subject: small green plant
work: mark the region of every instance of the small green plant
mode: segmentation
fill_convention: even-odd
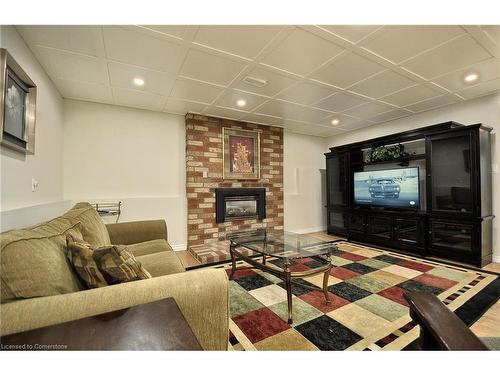
[[[373,148],[369,154],[369,158],[370,162],[388,161],[389,160],[399,159],[408,155],[404,150],[404,146],[400,144],[393,146],[381,146]]]

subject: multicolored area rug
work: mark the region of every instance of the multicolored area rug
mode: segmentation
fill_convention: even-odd
[[[229,341],[235,350],[245,350],[244,341],[259,350],[401,350],[418,349],[416,342],[419,335],[419,327],[411,320],[407,303],[403,296],[404,291],[427,291],[436,295],[467,324],[471,325],[499,298],[500,282],[497,276],[489,273],[471,270],[376,249],[342,241],[337,243],[339,249],[332,258],[333,267],[329,281],[331,304],[325,306],[323,293],[309,287],[322,286],[322,274],[300,280],[301,285],[293,285],[293,324],[287,324],[287,306],[285,285],[280,279],[257,269],[253,269],[243,262],[238,262],[238,270],[230,282],[232,327]],[[317,262],[308,257],[293,265],[296,271],[315,267]],[[230,265],[221,265],[226,271],[230,273]],[[269,261],[278,265],[279,259]]]

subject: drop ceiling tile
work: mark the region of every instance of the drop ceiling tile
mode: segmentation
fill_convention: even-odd
[[[427,79],[431,79],[435,77],[451,71],[463,68],[491,57],[489,53],[469,36],[461,38],[452,41],[423,54],[404,63],[403,67]]]
[[[140,25],[143,27],[157,32],[168,36],[172,36],[176,38],[183,39],[185,38],[187,32],[190,27],[191,26],[185,25]]]
[[[319,81],[339,87],[344,88],[348,87],[359,81],[384,70],[384,68],[378,64],[353,53],[347,53],[338,57],[314,74],[313,74],[312,78]]]
[[[296,113],[291,113],[289,117],[295,120],[299,121],[317,123],[319,122],[328,116],[332,113],[317,109],[306,108]]]
[[[423,85],[416,85],[393,94],[384,97],[379,100],[402,107],[404,107],[417,102],[434,97],[438,96],[441,94]]]
[[[474,72],[479,75],[479,83],[488,81],[500,77],[500,61],[494,58],[492,58],[463,69],[458,70],[435,79],[432,81],[452,91],[463,89],[472,86],[464,81],[464,77],[468,74]]]
[[[254,68],[243,77],[235,83],[234,87],[243,90],[262,95],[271,97],[275,95],[281,91],[294,84],[296,81],[284,75],[264,69],[260,68]],[[267,85],[263,87],[257,87],[253,85],[247,83],[242,80],[247,76],[254,78],[261,79],[267,81]]]
[[[446,95],[441,96],[428,99],[424,100],[420,102],[404,107],[414,112],[421,112],[447,105],[459,102],[459,99]]]
[[[343,128],[348,129],[351,127],[356,127],[356,125],[368,123],[367,121],[363,120],[350,116],[343,114],[337,113],[327,117],[317,124],[330,127]],[[338,120],[338,124],[332,124],[332,120]]]
[[[249,93],[237,90],[229,90],[224,93],[222,97],[218,99],[216,105],[223,107],[232,108],[238,110],[251,111],[257,106],[263,103],[267,100],[266,98]],[[236,104],[238,100],[245,100],[246,104],[244,107],[240,107]]]
[[[375,116],[370,118],[370,120],[378,123],[391,121],[395,119],[408,116],[412,114],[412,112],[400,109],[395,109]]]
[[[108,78],[107,67],[105,61],[97,58],[56,49],[37,46],[35,52],[37,58],[44,68],[50,77],[91,83],[108,84]]]
[[[367,101],[357,96],[347,93],[343,92],[339,92],[315,104],[314,106],[322,109],[334,112],[341,112],[353,107],[366,103]]]
[[[117,88],[113,88],[113,95],[115,103],[119,105],[138,108],[150,110],[155,111],[162,111],[166,104],[166,97],[155,94],[145,92],[136,90],[132,90]]]
[[[280,118],[271,116],[264,115],[252,113],[248,114],[241,118],[242,121],[246,121],[247,122],[263,124],[268,125],[275,123],[275,122],[280,120]]]
[[[353,43],[357,43],[373,32],[381,27],[380,25],[340,25],[330,26],[326,25],[321,27],[338,36]]]
[[[194,79],[225,86],[229,85],[244,68],[245,64],[225,58],[197,50],[192,49],[188,52],[180,73],[182,75]]]
[[[175,80],[175,76],[145,69],[134,66],[111,62],[108,65],[110,80],[112,86],[154,93],[166,96],[169,95]],[[142,78],[145,82],[144,86],[140,87],[133,84],[133,79],[137,77]]]
[[[397,63],[413,57],[422,52],[465,33],[459,26],[436,26],[426,25],[424,26],[410,25],[404,26],[385,26],[376,32],[367,40],[360,44],[370,51],[375,53],[393,62]]]
[[[238,120],[248,113],[249,112],[235,110],[233,109],[221,107],[211,106],[204,111],[204,114],[214,117],[224,118]]]
[[[185,55],[185,51],[180,44],[169,41],[139,32],[135,32],[125,28],[105,26],[103,30],[106,52],[109,59],[121,62],[168,73],[177,73],[181,65]]]
[[[209,104],[212,103],[223,90],[221,88],[198,82],[189,80],[177,79],[173,87],[171,92],[171,96],[177,99],[181,99],[185,100],[192,101]]]
[[[303,30],[296,28],[271,52],[263,58],[262,63],[283,70],[303,76],[308,74],[331,58],[342,52],[342,48],[322,38]]]
[[[334,93],[334,89],[319,85],[306,82],[302,82],[280,93],[277,97],[278,98],[288,101],[305,105],[309,105],[318,101]]]
[[[101,26],[65,26],[33,25],[31,26],[15,26],[25,40],[32,46],[37,45],[60,49],[88,55],[96,57],[102,57],[104,53],[101,34]]]
[[[467,99],[471,99],[477,97],[493,93],[500,90],[500,78],[499,78],[486,82],[482,82],[478,84],[459,91],[457,93]]]
[[[113,104],[113,99],[111,89],[109,86],[100,84],[54,78],[53,81],[59,91],[64,98],[75,99],[100,103]]]
[[[385,104],[370,102],[354,108],[348,109],[350,110],[345,111],[345,114],[356,117],[364,119],[370,119],[378,114],[386,112],[394,108]]]
[[[187,101],[179,100],[173,98],[169,98],[165,107],[163,110],[165,112],[183,115],[187,113],[196,113],[200,114],[206,106],[202,104]]]
[[[305,107],[290,103],[279,100],[271,100],[258,107],[255,111],[256,113],[261,114],[283,118],[292,118],[303,110]]]
[[[481,28],[484,33],[486,33],[489,38],[498,45],[499,43],[500,45],[500,26],[498,25],[482,25]]]
[[[353,91],[359,94],[374,98],[378,98],[410,86],[415,85],[415,82],[404,76],[389,70],[383,72],[356,84],[348,89],[349,91]]]
[[[232,25],[205,25],[199,27],[198,31],[193,42],[212,48],[246,58],[251,59],[255,58],[258,54],[277,34],[282,27],[276,26],[270,26],[258,25],[250,26],[240,25],[236,26]]]

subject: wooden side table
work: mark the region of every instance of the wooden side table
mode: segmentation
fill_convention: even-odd
[[[77,320],[1,337],[0,344],[1,350],[203,350],[173,298],[165,299],[132,307],[127,309]]]

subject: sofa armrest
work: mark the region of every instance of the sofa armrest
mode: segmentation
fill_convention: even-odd
[[[128,245],[158,239],[165,239],[168,243],[167,234],[167,228],[165,220],[149,220],[147,221],[140,221],[108,224],[106,225],[110,238],[112,244]]]
[[[228,341],[229,309],[229,284],[226,271],[218,269],[206,269],[153,278],[61,295],[20,300],[0,305],[1,327],[1,336],[34,329],[114,311],[170,297],[174,298],[201,345],[206,350],[226,350]]]

